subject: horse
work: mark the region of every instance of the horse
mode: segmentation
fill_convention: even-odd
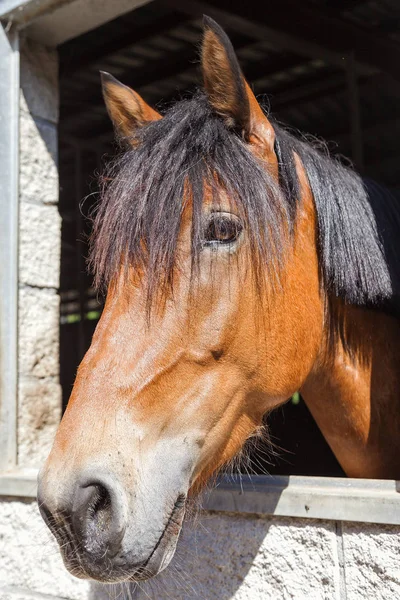
[[[264,415],[299,391],[347,477],[400,478],[400,334],[398,317],[400,212],[394,196],[376,184],[362,179],[355,171],[273,121],[261,107],[244,77],[228,36],[212,19],[205,17],[201,54],[202,88],[172,105],[162,116],[134,91],[106,73],[101,74],[106,106],[124,151],[110,167],[94,220],[90,260],[97,286],[107,288],[106,302],[90,347],[80,365],[72,393],[49,456],[39,475],[38,500],[41,514],[59,543],[66,567],[76,576],[105,582],[138,581],[152,577],[166,567],[174,553],[188,502],[259,431]]]

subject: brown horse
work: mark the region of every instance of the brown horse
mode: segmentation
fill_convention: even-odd
[[[263,415],[300,390],[313,416],[347,475],[354,477],[400,478],[399,325],[395,304],[399,271],[396,267],[400,220],[393,196],[372,183],[364,183],[358,175],[294,137],[267,118],[244,79],[230,41],[218,25],[206,17],[201,62],[205,90],[173,106],[162,119],[138,94],[103,73],[104,99],[119,136],[129,147],[112,168],[95,220],[92,261],[98,282],[108,285],[106,304],[89,349],[79,368],[74,388],[50,455],[40,475],[39,501],[42,514],[61,545],[66,566],[76,575],[106,581],[136,580],[153,576],[166,566],[173,555],[184,515],[187,495],[196,492],[219,468],[230,460],[261,425]]]

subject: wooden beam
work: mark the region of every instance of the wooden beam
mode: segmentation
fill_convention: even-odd
[[[307,64],[308,61],[302,57],[292,54],[285,54],[277,54],[274,61],[265,66],[265,60],[261,61],[253,62],[247,67],[243,67],[243,72],[250,85],[254,85],[258,80],[262,80],[272,78],[279,74]],[[263,90],[267,93],[268,93],[268,90]]]
[[[130,86],[137,90],[141,87],[148,85],[155,81],[165,79],[176,76],[187,67],[189,60],[195,58],[195,52],[190,56],[185,52],[180,50],[176,52],[170,53],[160,59],[149,59],[142,68],[125,70],[118,78],[126,85]],[[102,105],[103,101],[99,77],[99,82],[98,86],[89,88],[88,92],[81,96],[75,103],[65,107],[61,107],[61,118],[64,122],[69,121],[74,118],[77,114],[92,110],[94,106]]]
[[[62,45],[60,49],[60,78],[63,79],[92,63],[96,63],[111,55],[163,33],[178,26],[190,17],[174,11],[165,14],[165,6],[164,11],[152,21],[145,24],[137,23],[137,19],[131,23],[127,16],[120,17],[114,21],[111,29],[109,23],[101,27],[94,32],[90,32],[82,38],[76,38]],[[159,0],[154,0],[151,10],[156,11],[161,8]]]
[[[303,65],[308,62],[304,58],[291,54],[286,54],[282,55],[277,55],[274,61],[269,63],[264,60],[250,63],[247,67],[243,69],[246,77],[251,86],[254,80],[265,78],[273,77],[277,74],[290,69]],[[79,130],[79,137],[85,140],[99,136],[102,139],[107,139],[107,133],[104,129],[110,129],[108,116],[104,121],[104,128],[103,126],[95,131]],[[176,92],[172,95],[162,99],[163,104],[167,105],[176,99]],[[196,86],[185,87],[185,92],[189,93],[194,90]],[[134,87],[138,92],[142,94],[141,87]],[[154,102],[159,102],[161,98],[157,98]],[[66,125],[70,128],[71,121]],[[61,139],[63,138],[63,134],[61,134]],[[264,91],[268,93],[269,90]]]
[[[149,59],[143,67],[139,69],[130,69],[126,70],[119,76],[124,84],[131,86],[137,90],[157,81],[161,81],[176,76],[183,71],[185,71],[190,64],[197,63],[199,59],[197,46],[192,45],[188,45],[186,50],[179,49],[178,51],[165,53],[161,59]],[[88,92],[73,104],[63,107],[61,104],[61,120],[64,125],[75,117],[79,113],[92,110],[94,106],[103,105],[103,100],[99,81],[98,87],[90,87]],[[246,45],[251,41],[247,35],[233,34],[233,40],[237,49]]]
[[[239,0],[211,0],[207,3],[195,0],[162,0],[169,6],[198,17],[205,13],[217,20],[222,26],[237,30],[270,43],[272,48],[289,50],[309,57],[320,58],[337,66],[345,67],[345,55],[354,50],[357,72],[362,74],[376,70],[389,73],[397,79],[400,79],[400,49],[398,45],[376,34],[372,34],[344,20],[326,15],[325,11],[295,0],[271,0],[267,3],[260,3],[253,0],[246,2]]]
[[[239,0],[209,0],[210,5],[229,12],[249,20],[268,25],[276,30],[305,41],[309,40],[333,52],[344,56],[353,51],[355,60],[372,68],[389,73],[396,79],[400,79],[400,47],[390,40],[384,38],[377,33],[365,30],[348,21],[334,17],[326,13],[321,6],[316,7],[297,0],[271,0],[267,3],[250,0],[246,2]]]
[[[370,0],[326,0],[325,3],[326,8],[324,9],[328,12],[337,16],[338,13],[352,11],[358,6],[367,4]]]
[[[259,61],[255,61],[243,66],[242,69],[247,81],[257,94],[263,92],[268,93],[269,89],[261,90],[257,90],[257,81],[273,77],[285,71],[307,64],[307,62],[304,58],[291,54],[277,54],[273,61],[269,62],[265,58]],[[162,99],[163,104],[167,105],[177,98],[176,91],[174,94]],[[193,92],[197,85],[192,85],[184,89],[185,95]],[[156,101],[161,100],[159,97]],[[140,89],[137,90],[141,93]]]
[[[299,85],[295,83],[281,90],[277,90],[271,99],[272,113],[294,105],[300,105],[313,100],[313,101],[332,93],[345,88],[346,82],[344,74],[336,72],[335,74],[330,74],[324,77],[318,76],[311,78]]]
[[[317,44],[312,41],[302,39],[298,36],[287,34],[261,22],[257,19],[244,18],[227,10],[222,9],[200,0],[191,0],[185,3],[183,0],[163,0],[167,5],[181,11],[199,18],[205,13],[215,19],[220,25],[227,29],[244,33],[256,40],[259,40],[266,44],[274,51],[289,51],[308,58],[319,58],[330,64],[343,68],[345,59],[338,54],[329,50],[322,45]],[[357,65],[357,70],[363,73],[372,71],[370,68]]]

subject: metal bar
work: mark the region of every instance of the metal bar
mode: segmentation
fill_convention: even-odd
[[[266,516],[280,516],[387,524],[400,525],[400,483],[393,480],[377,480],[313,477],[285,476],[220,476],[215,488],[204,497],[202,509],[207,511],[228,512]],[[35,470],[0,476],[0,496],[36,498],[36,474]]]
[[[18,33],[13,29],[8,31],[0,24],[0,234],[0,409],[0,471],[15,467],[17,459],[17,354],[18,312],[18,225],[19,181],[19,48]]]
[[[359,88],[356,67],[355,57],[353,52],[346,57],[346,75],[350,115],[351,142],[352,148],[352,159],[358,170],[362,171],[364,166],[362,129],[361,122]]]

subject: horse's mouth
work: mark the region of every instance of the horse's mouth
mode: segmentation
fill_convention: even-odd
[[[129,578],[130,581],[146,580],[154,576],[166,567],[169,563],[174,553],[177,540],[180,533],[185,513],[186,498],[185,494],[179,494],[164,529],[153,550],[143,566],[139,567]]]
[[[73,576],[83,579],[93,579],[105,583],[116,583],[126,581],[143,581],[155,576],[168,565],[173,556],[182,525],[185,513],[186,499],[186,494],[179,494],[162,532],[147,559],[139,563],[132,563],[129,559],[129,549],[125,549],[111,558],[106,556],[102,561],[78,550],[83,546],[76,540],[72,541],[68,526],[64,527],[63,534],[59,531],[56,537],[59,544],[65,565]]]

